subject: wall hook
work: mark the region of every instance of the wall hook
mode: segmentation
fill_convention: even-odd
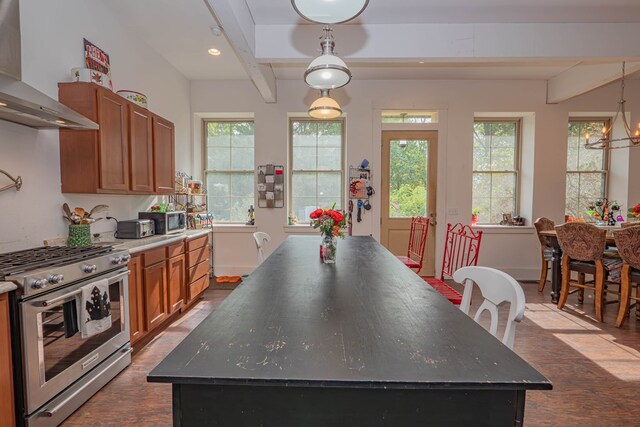
[[[8,177],[13,183],[0,188],[0,192],[13,188],[16,188],[16,191],[19,191],[22,185],[22,178],[19,176],[15,178],[7,172],[1,169],[0,168],[0,173],[1,173]]]

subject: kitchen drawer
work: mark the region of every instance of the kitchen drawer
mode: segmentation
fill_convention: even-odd
[[[144,265],[145,267],[153,265],[159,262],[163,261],[167,258],[166,253],[166,246],[161,247],[152,249],[144,252]]]
[[[187,240],[187,249],[189,252],[202,247],[206,246],[208,242],[208,234],[191,240]]]
[[[208,277],[209,267],[208,259],[207,261],[202,262],[193,267],[189,269],[188,282],[190,283],[195,281],[204,275]]]
[[[188,252],[188,266],[189,268],[193,267],[198,264],[207,260],[208,260],[208,248],[209,247],[205,246],[198,249]]]
[[[176,243],[168,245],[167,248],[167,257],[170,258],[180,255],[184,253],[185,249],[184,241],[181,241]]]
[[[193,300],[195,298],[205,290],[209,287],[209,276],[205,275],[200,278],[194,282],[189,284],[188,289],[188,296],[189,300]]]

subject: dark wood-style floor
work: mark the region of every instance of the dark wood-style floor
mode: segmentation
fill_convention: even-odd
[[[527,298],[527,307],[524,321],[517,327],[515,351],[553,382],[554,390],[527,392],[525,419],[527,426],[640,426],[640,406],[637,401],[640,394],[640,321],[633,316],[620,330],[614,326],[617,304],[606,306],[605,324],[596,322],[593,316],[593,296],[586,294],[584,305],[577,305],[577,295],[570,296],[568,304],[562,312],[550,303],[548,283],[543,296],[536,292],[537,283],[524,283],[523,287]],[[169,385],[146,383],[146,376],[201,320],[218,306],[231,291],[227,290],[208,290],[200,303],[135,355],[132,365],[98,393],[64,423],[65,427],[84,427],[89,423],[93,426],[170,426],[172,422],[171,413],[171,390]],[[476,305],[482,301],[475,296],[473,300]]]

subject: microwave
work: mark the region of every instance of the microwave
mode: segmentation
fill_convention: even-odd
[[[155,235],[162,235],[182,232],[186,230],[186,213],[183,211],[171,211],[169,212],[139,212],[138,217],[140,219],[150,219],[154,221],[155,225]]]

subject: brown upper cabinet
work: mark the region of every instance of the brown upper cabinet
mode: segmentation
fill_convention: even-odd
[[[174,192],[173,184],[175,153],[175,133],[173,123],[121,97],[112,91],[92,83],[76,82],[59,84],[59,98],[61,102],[99,124],[100,129],[96,131],[60,129],[60,153],[62,193],[157,194],[165,194]]]

